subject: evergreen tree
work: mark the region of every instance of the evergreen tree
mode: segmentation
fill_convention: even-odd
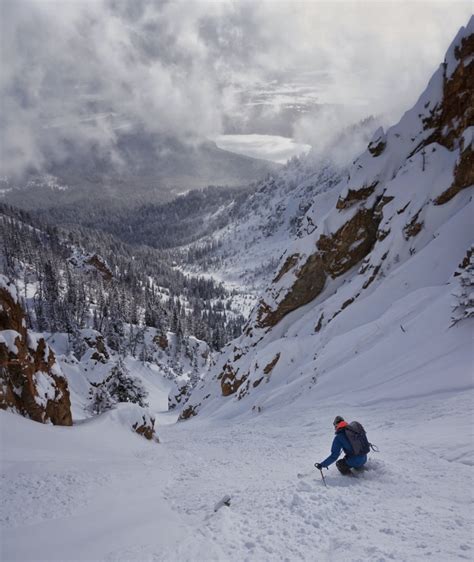
[[[455,303],[453,307],[452,322],[453,325],[465,319],[474,317],[474,244],[468,251],[463,264],[457,274],[458,285],[454,294],[455,298]]]
[[[112,369],[105,382],[106,387],[110,395],[115,402],[127,402],[136,403],[143,407],[149,406],[145,401],[148,395],[140,380],[138,378],[131,376],[123,360],[119,359]]]
[[[89,402],[87,406],[87,409],[91,414],[96,415],[100,414],[112,408],[115,403],[114,399],[112,398],[106,385],[103,383],[96,384],[92,383],[92,387],[89,392]]]

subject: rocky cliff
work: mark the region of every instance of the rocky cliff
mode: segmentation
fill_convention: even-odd
[[[72,425],[72,420],[68,385],[58,365],[54,354],[47,344],[44,338],[37,338],[27,330],[23,310],[19,303],[15,289],[4,276],[0,276],[0,408],[15,411],[35,421],[45,423],[51,422],[56,425]]]

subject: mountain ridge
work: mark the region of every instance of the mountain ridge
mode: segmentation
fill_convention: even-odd
[[[271,162],[237,154],[218,148],[214,141],[185,142],[172,138],[161,138],[142,131],[131,133],[122,133],[113,149],[104,153],[94,146],[70,147],[66,158],[61,161],[52,160],[41,172],[31,170],[19,179],[2,178],[0,188],[3,202],[17,206],[26,210],[56,208],[73,204],[87,211],[89,200],[105,208],[119,208],[135,206],[149,202],[164,202],[190,189],[203,188],[209,185],[227,185],[233,187],[245,185],[279,169],[279,165]]]

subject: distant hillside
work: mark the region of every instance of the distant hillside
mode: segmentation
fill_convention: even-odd
[[[84,147],[65,147],[68,156],[60,162],[51,160],[44,170],[31,172],[19,180],[3,178],[0,183],[0,193],[4,202],[29,210],[70,207],[74,206],[85,214],[91,209],[128,208],[150,202],[163,202],[191,189],[203,188],[209,185],[236,186],[246,185],[279,168],[278,164],[239,155],[220,149],[212,142],[199,142],[187,144],[172,138],[161,138],[142,132],[122,134],[112,151],[105,154],[92,145]]]
[[[244,319],[231,306],[229,292],[220,284],[209,278],[187,276],[176,270],[165,253],[146,247],[132,247],[105,233],[79,228],[64,230],[53,227],[33,218],[26,212],[0,204],[0,238],[4,242],[0,247],[0,272],[6,275],[19,289],[20,303],[26,311],[29,327],[39,332],[66,332],[72,337],[82,329],[93,328],[106,334],[110,327],[110,344],[117,348],[128,345],[123,340],[123,325],[131,324],[156,328],[160,332],[178,332],[184,336],[195,335],[217,349],[239,332]]]
[[[134,207],[109,208],[105,213],[101,207],[89,209],[87,213],[73,204],[67,206],[36,210],[34,215],[51,224],[66,225],[73,225],[77,224],[109,233],[125,242],[136,245],[144,244],[156,248],[172,248],[190,243],[212,233],[230,221],[236,208],[255,191],[257,186],[253,185],[242,187],[226,187],[210,186],[200,190],[192,190],[166,203],[149,203]]]

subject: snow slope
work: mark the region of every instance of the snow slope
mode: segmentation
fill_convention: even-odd
[[[343,561],[437,561],[473,560],[473,502],[472,391],[396,401],[384,401],[364,406],[351,402],[350,395],[331,403],[308,398],[296,408],[292,404],[236,419],[213,421],[196,418],[185,424],[163,425],[171,420],[164,416],[158,428],[161,444],[152,444],[104,418],[66,428],[39,425],[9,413],[0,412],[2,448],[1,506],[2,541],[1,559],[7,561],[175,561]],[[367,471],[352,479],[339,475],[333,466],[325,473],[327,489],[312,464],[327,455],[332,437],[332,420],[335,413],[362,420],[381,453],[371,455]],[[226,494],[231,495],[231,505],[214,512],[214,505]]]

